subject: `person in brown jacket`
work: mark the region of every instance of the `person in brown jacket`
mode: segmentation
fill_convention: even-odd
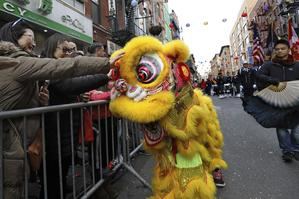
[[[29,108],[39,107],[39,90],[37,81],[65,78],[100,73],[108,73],[111,65],[123,55],[121,54],[113,59],[103,58],[84,57],[53,59],[44,59],[32,57],[32,51],[35,45],[34,40],[34,34],[32,30],[29,26],[24,25],[22,21],[18,20],[17,22],[11,22],[3,26],[0,30],[0,107],[0,111],[4,111]],[[39,116],[31,116],[27,118],[26,131],[22,119],[11,119],[10,122],[4,119],[3,128],[3,144],[4,172],[4,179],[0,179],[3,183],[4,191],[4,198],[9,199],[23,198],[24,188],[24,168],[25,164],[24,159],[24,151],[22,138],[26,136],[27,143],[27,147],[31,144],[37,131],[40,127]]]

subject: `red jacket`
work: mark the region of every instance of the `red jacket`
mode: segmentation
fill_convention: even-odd
[[[90,115],[90,111],[88,109],[84,110],[84,116],[83,114],[84,120],[84,141],[87,142],[93,142],[94,140],[94,135],[92,127],[93,125],[93,121],[97,121],[99,117],[99,119],[103,119],[109,117],[111,117],[111,111],[110,113],[109,108],[108,101],[106,104],[100,105],[99,112],[98,114],[98,108],[96,108],[92,109],[92,115]],[[110,100],[110,92],[103,92],[95,90],[93,90],[89,92],[90,96],[89,97],[90,101],[103,100]],[[81,129],[79,132],[79,143],[81,143],[82,142]]]
[[[203,80],[200,84],[200,88],[203,89],[207,88],[206,87],[206,82],[204,81]]]
[[[106,91],[104,92],[95,90],[91,90],[93,91],[90,91],[90,100],[93,101],[102,100],[106,100],[108,101],[107,104],[103,105],[100,106],[100,112],[99,114],[97,109],[93,109],[93,111],[92,116],[93,120],[97,120],[98,118],[103,119],[107,117],[111,117],[112,114],[111,113],[109,110],[109,105],[108,103],[110,99],[110,91]]]

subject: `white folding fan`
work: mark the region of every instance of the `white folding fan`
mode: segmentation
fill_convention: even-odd
[[[269,104],[276,107],[282,108],[286,108],[293,107],[299,105],[299,80],[295,80],[297,81],[280,82],[278,86],[271,85],[256,93],[254,95],[259,97],[264,101]]]

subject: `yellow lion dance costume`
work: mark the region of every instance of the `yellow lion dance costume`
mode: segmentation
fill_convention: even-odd
[[[190,81],[190,72],[188,66],[184,63],[189,56],[189,52],[188,48],[182,41],[178,40],[172,41],[164,45],[160,41],[155,38],[147,36],[133,38],[122,50],[126,53],[116,65],[115,74],[116,80],[113,88],[111,94],[110,110],[114,115],[128,119],[135,122],[141,123],[144,134],[144,143],[145,149],[155,157],[156,162],[152,183],[153,195],[151,199],[215,199],[216,188],[211,173],[215,168],[227,168],[226,162],[222,159],[222,152],[223,138],[218,120],[211,99],[203,95],[201,91],[197,89],[193,90]]]

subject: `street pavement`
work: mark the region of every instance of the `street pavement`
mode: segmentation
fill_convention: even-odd
[[[230,98],[220,99],[213,97],[214,104],[218,113],[222,131],[224,135],[224,153],[223,155],[229,166],[228,170],[223,171],[226,183],[225,188],[218,189],[217,199],[299,199],[299,162],[295,161],[291,163],[284,163],[281,159],[281,155],[276,136],[275,129],[266,129],[257,124],[253,118],[244,112],[239,98]],[[120,194],[117,199],[141,199],[149,197],[151,194],[150,190],[143,186],[140,181],[129,172],[123,171],[123,175],[113,183],[113,186]],[[153,162],[153,157],[143,154],[137,156],[132,162],[134,168],[146,181],[150,183],[154,163]]]

